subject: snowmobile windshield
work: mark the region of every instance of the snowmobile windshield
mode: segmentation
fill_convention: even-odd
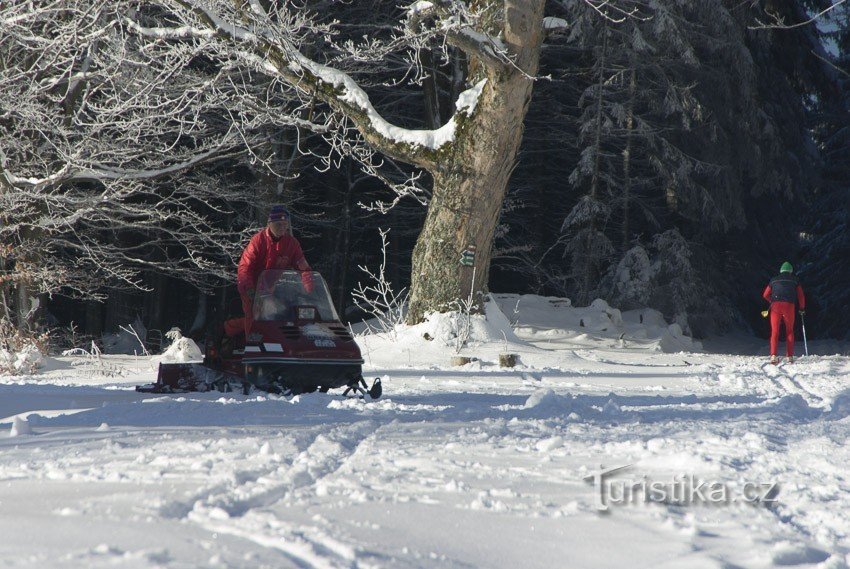
[[[299,271],[287,270],[267,270],[260,274],[257,284],[257,292],[254,303],[254,320],[259,321],[293,321],[304,318],[300,314],[308,313],[317,321],[337,321],[338,317],[333,305],[325,282],[320,274],[316,272],[303,273]]]

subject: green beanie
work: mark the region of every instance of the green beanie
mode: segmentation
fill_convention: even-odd
[[[790,262],[787,262],[787,261],[782,264],[780,269],[780,273],[793,273],[793,267]]]

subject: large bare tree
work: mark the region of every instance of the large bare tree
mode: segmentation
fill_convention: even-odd
[[[338,134],[352,124],[369,147],[387,156],[428,171],[433,181],[425,224],[414,249],[409,321],[419,321],[427,311],[449,309],[457,299],[486,289],[493,238],[502,203],[522,135],[523,123],[535,78],[544,31],[543,0],[490,0],[466,3],[450,1],[417,2],[409,6],[394,37],[347,48],[351,57],[375,58],[375,53],[397,49],[398,43],[416,50],[435,38],[465,53],[468,61],[467,90],[460,94],[453,117],[435,130],[413,130],[388,123],[374,107],[367,94],[341,64],[333,66],[307,57],[297,41],[308,38],[304,31],[318,28],[311,15],[283,4],[275,5],[260,1],[210,2],[175,0],[156,3],[180,15],[179,25],[154,29],[137,27],[140,34],[155,38],[213,38],[238,53],[239,61],[253,61],[256,69],[276,79],[307,101],[319,100],[329,106]],[[472,266],[459,264],[463,251],[474,251]],[[363,161],[371,166],[371,155]]]

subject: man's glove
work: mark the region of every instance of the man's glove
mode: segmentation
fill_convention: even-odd
[[[303,285],[305,291],[309,294],[314,290],[314,286],[312,274],[310,271],[303,271],[301,274],[302,285]]]
[[[801,317],[804,317],[806,313],[806,311],[804,310],[800,310],[799,313]]]

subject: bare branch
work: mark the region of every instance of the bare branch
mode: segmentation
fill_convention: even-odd
[[[839,0],[832,5],[804,21],[793,24],[785,24],[782,17],[778,14],[767,11],[767,14],[773,19],[773,23],[763,23],[759,21],[759,25],[755,26],[748,26],[748,29],[754,30],[767,29],[775,29],[788,30],[803,27],[813,23],[828,13],[846,2],[848,0]]]

